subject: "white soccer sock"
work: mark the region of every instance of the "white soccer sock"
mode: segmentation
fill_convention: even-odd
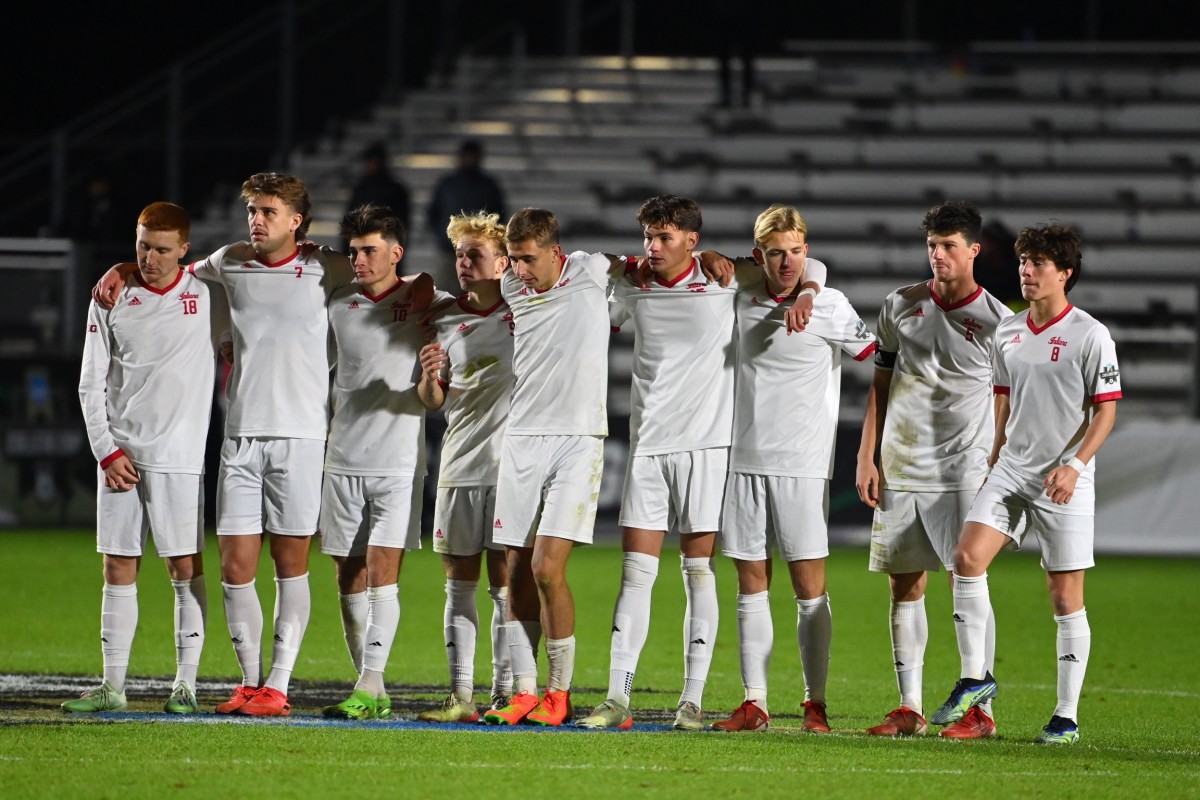
[[[953,607],[961,666],[960,678],[983,679],[985,672],[985,646],[987,621],[991,613],[989,592],[986,574],[976,577],[954,576]]]
[[[286,695],[311,612],[311,598],[308,572],[300,576],[275,579],[277,587],[275,613],[273,624],[274,640],[271,669],[265,685],[275,689]]]
[[[123,692],[132,644],[136,630],[138,618],[137,584],[123,585],[106,584],[103,588],[101,614],[101,637],[104,679],[116,692]]]
[[[745,691],[745,699],[755,701],[765,710],[766,706],[768,669],[773,643],[773,628],[768,591],[749,595],[739,593],[737,597],[737,616],[739,636],[739,648],[742,678]]]
[[[364,635],[363,668],[355,688],[362,689],[377,697],[384,695],[383,677],[401,616],[398,584],[367,588],[368,609]]]
[[[262,608],[255,587],[255,580],[245,584],[233,585],[222,582],[223,598],[228,630],[242,674],[242,685],[258,688],[261,683],[262,676],[261,653],[261,643],[263,628]]]
[[[561,639],[546,639],[546,645],[548,669],[547,692],[569,691],[571,687],[575,662],[576,644],[574,635]]]
[[[478,582],[447,579],[445,591],[447,596],[444,612],[444,643],[450,671],[452,691],[461,701],[469,703],[472,699],[474,687],[473,674],[479,619],[475,598]]]
[[[189,580],[171,582],[175,593],[174,615],[174,627],[176,640],[177,660],[176,681],[185,681],[189,687],[195,688],[199,663],[204,643],[207,612],[207,591],[203,576],[196,576]]]
[[[928,625],[924,597],[911,601],[892,601],[890,608],[890,623],[893,654],[901,705],[909,708],[923,714],[923,661],[928,639]]]
[[[701,708],[704,688],[711,663],[719,619],[719,606],[715,575],[710,558],[681,558],[681,566],[687,603],[683,628],[685,661],[685,684],[679,702],[690,702]]]
[[[1085,608],[1071,614],[1053,617],[1058,627],[1056,645],[1058,658],[1057,681],[1057,694],[1058,700],[1054,715],[1078,722],[1078,703],[1086,671],[1091,645],[1091,632]]]
[[[524,692],[537,693],[537,671],[536,654],[541,639],[542,629],[539,621],[509,621],[506,626],[512,672],[514,679],[514,687],[517,693]]]
[[[368,605],[367,592],[362,592],[338,595],[345,640],[356,674],[362,673],[364,634],[367,622]]]
[[[513,681],[505,620],[507,613],[508,587],[488,586],[488,593],[494,603],[490,629],[492,652],[492,693],[505,696],[511,696]]]
[[[826,689],[830,658],[832,630],[831,609],[829,597],[827,593],[817,598],[809,599],[795,598],[797,605],[797,635],[805,685],[805,700],[824,704],[826,700]]]
[[[627,552],[623,557],[621,588],[614,608],[610,652],[610,676],[607,697],[628,707],[638,661],[648,635],[652,591],[659,565],[658,557],[636,552]]]
[[[984,666],[985,672],[994,674],[996,625],[994,611],[989,602],[987,624],[985,631],[984,650]],[[991,698],[979,704],[979,709],[994,719]]]

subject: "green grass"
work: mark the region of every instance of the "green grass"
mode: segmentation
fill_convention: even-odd
[[[990,581],[998,621],[999,739],[981,742],[875,740],[860,733],[897,704],[887,628],[887,579],[867,572],[864,550],[835,550],[828,563],[835,633],[828,695],[832,737],[799,734],[797,709],[804,696],[795,638],[795,606],[785,583],[772,595],[777,630],[771,676],[772,731],[766,734],[595,733],[479,730],[449,731],[363,725],[107,723],[63,717],[55,709],[61,698],[0,697],[0,797],[313,796],[381,791],[419,797],[439,793],[600,796],[643,791],[663,797],[742,793],[765,797],[856,797],[903,792],[960,797],[1200,797],[1199,643],[1192,626],[1200,607],[1193,585],[1196,561],[1102,557],[1087,579],[1093,645],[1081,708],[1082,741],[1071,748],[1047,748],[1030,742],[1055,705],[1054,623],[1036,557],[1005,553],[992,568]],[[87,532],[0,533],[0,673],[98,674],[99,557]],[[442,642],[442,576],[437,558],[428,550],[408,555],[401,578],[402,619],[388,674],[398,709],[429,703],[448,681]],[[607,680],[610,615],[619,583],[619,550],[602,544],[572,556],[571,577],[579,613],[574,701],[583,710],[602,699]],[[635,713],[673,709],[682,677],[682,592],[676,554],[667,553],[656,585],[650,639],[642,656],[634,699]],[[354,681],[340,630],[335,585],[329,559],[313,553],[313,615],[295,676],[296,681]],[[170,588],[160,561],[148,558],[140,585],[140,621],[131,664],[130,690],[137,693],[138,676],[170,676],[174,668]],[[718,563],[723,615],[705,702],[711,716],[741,701],[732,566]],[[944,576],[935,576],[927,600],[930,624],[925,691],[927,708],[939,704],[957,676],[957,655]],[[201,678],[233,678],[237,667],[224,633],[215,542],[209,541],[210,620]],[[491,678],[487,639],[482,637],[475,678],[483,686]],[[265,556],[258,584],[269,616],[274,588]],[[162,702],[157,696],[133,705],[148,711]],[[490,618],[490,604],[481,590],[481,619]]]

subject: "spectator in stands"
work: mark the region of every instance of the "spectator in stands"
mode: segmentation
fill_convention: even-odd
[[[975,274],[977,282],[1014,312],[1019,312],[1028,307],[1028,302],[1022,297],[1020,279],[1015,258],[1011,255],[1016,236],[1002,223],[993,219],[982,227],[979,243],[981,248],[975,259]]]
[[[457,169],[441,178],[435,187],[427,212],[428,227],[439,246],[439,261],[434,270],[435,285],[444,286],[456,283],[453,267],[455,255],[453,248],[448,245],[445,230],[451,216],[467,213],[494,213],[505,219],[504,194],[500,184],[482,169],[483,147],[477,140],[466,140],[459,147]]]
[[[404,224],[404,230],[409,230],[411,221],[410,196],[407,187],[393,176],[389,170],[386,147],[383,142],[373,142],[364,149],[361,155],[361,177],[354,187],[346,211],[350,211],[368,204],[373,206],[390,208]]]

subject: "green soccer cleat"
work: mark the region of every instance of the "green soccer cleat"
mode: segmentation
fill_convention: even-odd
[[[174,683],[171,694],[164,704],[164,712],[174,714],[192,714],[197,713],[199,709],[194,690],[183,680]]]
[[[478,709],[474,703],[461,701],[455,694],[451,692],[438,708],[418,713],[418,720],[427,722],[442,723],[475,723],[479,721],[480,717]]]
[[[939,725],[945,725],[956,722],[964,716],[971,708],[995,697],[998,692],[998,685],[989,671],[982,679],[960,678],[945,703],[929,718],[929,722]]]
[[[628,708],[613,700],[606,700],[594,709],[591,714],[580,719],[575,722],[575,727],[595,729],[611,728],[621,730],[629,730],[633,724],[633,718]]]
[[[125,709],[127,705],[125,694],[121,692],[116,692],[106,681],[98,687],[85,691],[81,694],[80,698],[65,702],[60,706],[65,712],[89,713],[119,711]]]
[[[385,718],[391,714],[390,699],[384,698],[383,702],[379,701],[366,691],[355,689],[348,698],[336,704],[325,707],[322,711],[322,716],[327,718],[351,720],[368,720]]]
[[[672,728],[675,730],[696,731],[705,730],[705,726],[700,708],[696,704],[689,702],[681,702],[677,708],[676,716]]]
[[[1078,741],[1079,735],[1077,723],[1073,720],[1054,715],[1049,722],[1035,738],[1035,743],[1048,744],[1072,744]]]

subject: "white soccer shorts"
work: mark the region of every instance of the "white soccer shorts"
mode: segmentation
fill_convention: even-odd
[[[871,533],[869,563],[869,571],[896,575],[923,572],[936,572],[943,568],[953,571],[953,555],[961,534],[962,528],[976,492],[965,490],[941,492],[909,492],[884,489],[881,493],[879,506],[875,509]]]
[[[217,503],[217,534],[222,535],[259,535],[264,529],[270,533],[293,536],[311,536],[318,527],[325,442],[321,440],[288,438],[226,438],[222,444]]]
[[[453,556],[475,556],[487,549],[503,549],[493,541],[493,524],[495,519],[496,485],[481,486],[438,487],[434,515],[433,550],[438,553]]]
[[[366,556],[368,546],[415,550],[419,549],[423,492],[423,481],[410,476],[386,476],[374,477],[325,473],[320,518],[321,552],[333,556]]]
[[[727,479],[721,525],[722,552],[726,557],[746,561],[767,561],[775,548],[786,562],[828,557],[828,535],[829,481],[824,479],[775,476],[730,472]]]
[[[140,481],[131,490],[119,491],[104,486],[104,471],[99,469],[97,499],[97,551],[108,555],[130,557],[143,556],[148,531],[152,531],[155,549],[159,557],[174,557],[190,555],[204,551],[203,513],[204,509],[203,476],[198,474],[163,473],[139,470]]]
[[[506,436],[503,441],[497,489],[493,537],[495,543],[515,547],[532,547],[536,536],[551,536],[589,545],[593,540],[595,518],[604,463],[603,438],[594,436],[557,435],[553,436]]]
[[[623,527],[668,532],[677,525],[681,534],[717,532],[719,526],[728,464],[728,447],[697,450],[650,456],[635,456],[628,459],[619,524]]]

